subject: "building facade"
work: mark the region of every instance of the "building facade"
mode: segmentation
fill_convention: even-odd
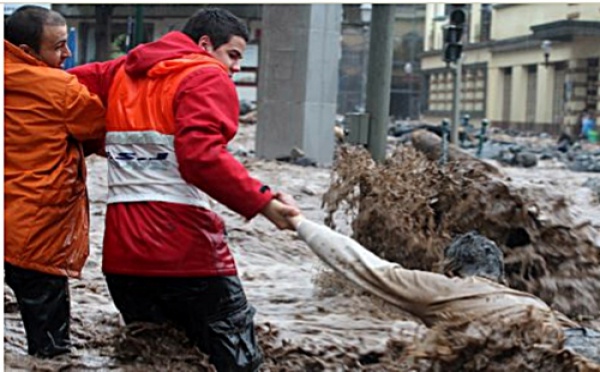
[[[117,4],[105,4],[101,5],[87,4],[64,4],[52,3],[52,9],[58,11],[65,16],[70,27],[74,27],[77,31],[79,50],[77,64],[87,63],[98,60],[97,45],[97,35],[99,31],[107,33],[107,47],[115,49],[109,52],[124,52],[124,50],[116,50],[123,47],[120,39],[132,33],[137,15],[142,15],[144,33],[141,42],[146,42],[158,39],[169,31],[181,29],[188,18],[201,8],[201,5],[185,4],[168,5],[164,4],[145,4],[139,5]],[[231,11],[239,17],[246,21],[251,32],[250,43],[254,43],[260,35],[260,23],[261,5],[257,4],[250,5],[225,5],[219,6]],[[105,22],[102,27],[98,27],[98,22]],[[106,14],[105,18],[99,14]]]
[[[582,113],[587,111],[598,117],[600,113],[600,95],[599,91],[600,71],[600,4],[586,3],[573,4],[561,3],[533,3],[529,4],[467,4],[467,28],[463,37],[462,82],[460,112],[476,119],[488,118],[493,126],[529,131],[558,134],[563,131],[573,134],[578,132]],[[453,71],[442,60],[443,38],[443,26],[448,23],[448,6],[444,4],[427,4],[426,12],[424,49],[421,64],[425,79],[423,109],[426,120],[436,122],[452,116]]]
[[[396,4],[394,8],[393,45],[393,57],[390,105],[390,116],[399,119],[418,119],[421,114],[421,102],[423,83],[419,56],[423,49],[424,38],[425,4]],[[366,102],[366,85],[370,36],[370,16],[365,16],[365,11],[370,12],[369,4],[343,4],[342,38],[341,42],[342,54],[340,61],[338,100],[338,114],[344,114],[363,110]]]
[[[143,19],[143,34],[139,42],[147,42],[155,40],[173,30],[180,30],[190,16],[200,9],[202,5],[184,4],[167,5],[163,4],[143,4],[139,5],[109,4],[98,5],[88,4],[59,4],[54,3],[51,8],[60,12],[66,17],[70,28],[74,29],[77,36],[77,46],[74,64],[78,65],[95,61],[102,61],[116,58],[124,54],[137,43],[134,36],[135,22],[137,18]],[[234,76],[240,100],[256,102],[258,79],[258,48],[261,31],[261,15],[262,5],[258,4],[240,5],[224,4],[218,6],[229,10],[246,22],[250,32],[250,38],[242,64],[242,71]],[[104,48],[98,45],[105,44]]]

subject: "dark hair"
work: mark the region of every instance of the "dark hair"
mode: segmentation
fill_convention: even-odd
[[[23,44],[27,45],[32,48],[35,52],[39,53],[44,27],[45,26],[59,26],[66,25],[66,19],[58,12],[37,6],[27,5],[19,8],[10,16],[5,20],[5,39],[16,46]]]
[[[214,49],[216,49],[230,40],[232,36],[238,36],[242,38],[247,42],[249,39],[249,34],[246,25],[237,17],[227,10],[218,8],[203,8],[198,11],[187,21],[182,30],[182,32],[188,36],[197,43],[203,35],[207,35],[211,40]]]
[[[499,282],[503,283],[504,279],[504,260],[503,253],[494,242],[476,232],[473,231],[456,238],[444,251],[444,258],[441,264],[443,273],[450,276],[457,275],[461,277],[476,276],[487,278]]]

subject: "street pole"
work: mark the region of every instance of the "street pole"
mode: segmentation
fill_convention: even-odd
[[[381,161],[385,159],[386,153],[390,98],[393,49],[393,30],[395,11],[395,5],[373,4],[372,9],[372,14],[370,32],[367,86],[366,107],[366,112],[370,115],[369,132],[367,147],[375,161]]]
[[[136,46],[144,42],[143,37],[144,32],[143,19],[144,19],[143,14],[143,5],[136,5],[135,8],[135,25],[134,42],[134,46]]]
[[[460,121],[460,112],[461,96],[462,74],[462,58],[459,58],[455,64],[454,78],[453,85],[453,104],[452,109],[453,117],[451,125],[451,143],[456,145],[458,142],[458,129]]]
[[[127,31],[126,36],[125,51],[126,53],[133,48],[134,40],[134,30],[133,32],[134,24],[134,20],[132,16],[128,16],[127,19]]]
[[[364,47],[362,53],[361,65],[362,69],[361,77],[362,81],[361,87],[360,106],[360,111],[366,112],[366,92],[368,63],[370,30],[370,26],[363,26],[363,37]]]
[[[414,73],[416,69],[415,59],[416,39],[416,26],[417,12],[416,10],[417,4],[412,4],[412,18],[411,23],[412,33],[410,41],[410,55],[411,71],[410,78],[409,109],[409,117],[411,121],[419,118],[414,115],[415,102],[414,91],[414,78],[416,77]],[[417,106],[419,103],[417,100]]]

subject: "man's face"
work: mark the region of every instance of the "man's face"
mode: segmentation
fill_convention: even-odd
[[[246,46],[246,42],[242,37],[236,36],[232,36],[228,42],[220,46],[216,49],[212,49],[212,43],[207,45],[202,43],[204,36],[203,36],[200,41],[201,46],[203,46],[207,52],[224,64],[229,68],[229,75],[231,76],[235,73],[240,71],[241,66],[240,65]]]
[[[66,59],[72,55],[67,45],[67,25],[45,25],[43,31],[38,58],[43,61],[51,67],[57,68],[61,68]]]

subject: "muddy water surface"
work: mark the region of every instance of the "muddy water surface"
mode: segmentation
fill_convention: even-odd
[[[343,285],[335,287],[336,279],[323,286],[323,267],[307,247],[290,232],[278,231],[260,216],[250,222],[216,204],[215,208],[225,218],[229,232],[229,239],[249,300],[257,309],[257,328],[267,356],[266,370],[274,371],[337,370],[402,370],[401,365],[393,362],[393,355],[388,355],[388,364],[377,364],[386,350],[386,344],[391,338],[408,340],[424,331],[417,323],[366,295],[351,291]],[[5,370],[15,371],[102,370],[119,371],[208,370],[204,358],[180,343],[182,337],[175,333],[157,333],[152,329],[125,330],[117,312],[110,299],[101,271],[101,249],[106,203],[106,163],[104,159],[93,157],[88,160],[88,181],[91,204],[91,250],[82,281],[71,281],[73,355],[43,362],[27,356],[23,327],[12,295],[5,285]],[[287,164],[242,158],[252,174],[274,189],[292,194],[308,218],[322,223],[326,215],[321,209],[322,197],[329,186],[331,169],[299,167]],[[541,193],[558,193],[564,195],[575,212],[575,220],[588,221],[597,230],[600,225],[599,208],[590,191],[581,185],[591,174],[577,174],[561,168],[556,164],[542,162],[540,169],[504,169],[516,184],[537,190]],[[241,127],[233,147],[253,148],[254,126]],[[130,341],[124,334],[150,335],[147,342]]]

